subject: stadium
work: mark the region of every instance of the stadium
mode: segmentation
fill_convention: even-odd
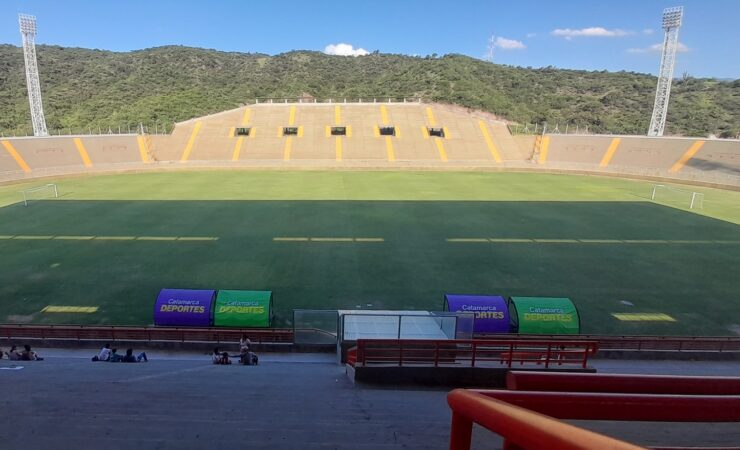
[[[108,439],[106,447],[201,447],[200,433],[224,446],[238,445],[239,439],[219,439],[198,414],[201,398],[187,393],[200,388],[203,396],[219,396],[218,387],[197,387],[211,376],[236,385],[244,375],[196,362],[206,348],[235,346],[241,334],[249,335],[262,360],[251,380],[260,394],[243,400],[272,406],[247,427],[259,448],[297,448],[308,434],[307,448],[470,448],[470,426],[475,448],[637,448],[572,426],[556,419],[671,422],[659,428],[679,442],[708,444],[707,429],[721,445],[737,444],[738,392],[740,225],[740,139],[662,135],[666,112],[657,112],[658,132],[650,135],[599,134],[549,127],[527,128],[487,111],[421,97],[321,98],[312,96],[244,98],[241,107],[180,121],[162,132],[145,126],[85,133],[49,133],[35,104],[33,76],[27,78],[35,136],[2,136],[0,161],[0,348],[32,342],[51,356],[41,368],[0,364],[26,390],[42,384],[48,413],[12,393],[2,418],[17,429],[46,428],[27,448],[39,448],[55,441],[65,428],[84,434],[111,430],[98,416],[131,420],[158,438],[146,441]],[[162,352],[161,361],[123,375],[109,366],[86,369],[88,348],[111,342]],[[56,425],[72,398],[86,395],[85,382],[98,393],[111,386],[131,392],[122,409],[84,404]],[[646,426],[633,429],[590,422],[584,428],[645,445],[663,445]],[[215,420],[242,427],[228,416],[242,405],[237,394],[204,408]],[[503,298],[505,312],[477,303],[454,310],[454,296]],[[205,325],[161,321],[157,312],[211,314]],[[170,405],[194,431],[161,433]],[[554,299],[568,300],[578,327],[526,326],[530,322],[571,322],[571,312],[549,306]],[[137,420],[133,400],[159,396],[162,403]],[[505,332],[482,333],[476,324],[505,316]],[[256,292],[269,292],[269,303],[238,303]],[[701,359],[697,366],[659,365],[661,360]],[[586,443],[582,447],[554,444],[564,434]],[[75,438],[64,441],[69,448],[86,448],[96,444]],[[578,388],[603,375],[604,381],[591,391]],[[717,422],[687,430],[679,422]],[[523,417],[509,407],[553,417]],[[564,377],[561,385],[550,387],[547,375]],[[518,416],[506,430],[493,422]],[[194,292],[208,292],[206,311]],[[310,406],[296,412],[288,397]],[[446,399],[450,406],[423,409]],[[484,427],[505,437],[502,445]],[[275,431],[282,417],[289,431]],[[420,440],[427,423],[435,429]]]

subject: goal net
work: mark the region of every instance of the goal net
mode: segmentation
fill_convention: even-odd
[[[704,194],[687,190],[677,188],[665,185],[658,184],[653,186],[651,197],[651,200],[661,203],[690,209],[703,209],[704,198]]]
[[[23,190],[21,193],[23,197],[24,206],[28,206],[30,201],[40,200],[59,197],[58,193],[58,189],[56,184],[46,184],[44,185],[35,187]]]

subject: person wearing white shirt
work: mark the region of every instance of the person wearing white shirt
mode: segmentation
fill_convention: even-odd
[[[111,355],[110,344],[106,343],[99,353],[97,357],[98,357],[97,361],[107,361],[109,360]]]

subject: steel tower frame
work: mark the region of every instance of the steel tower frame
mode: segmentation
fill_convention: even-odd
[[[664,132],[673,75],[676,58],[676,53],[678,45],[678,33],[682,22],[683,12],[683,6],[664,9],[662,27],[665,33],[662,51],[662,55],[653,111],[648,132],[648,136],[662,136]]]
[[[23,45],[27,86],[34,133],[35,136],[48,136],[43,109],[36,54],[35,47],[35,38],[37,30],[35,16],[23,14],[19,14],[19,22]]]

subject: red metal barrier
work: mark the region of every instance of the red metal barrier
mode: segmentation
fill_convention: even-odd
[[[349,349],[348,348],[346,355],[346,363],[354,367],[356,366],[357,358],[357,347],[353,347]]]
[[[496,367],[518,365],[538,366],[546,368],[570,365],[586,368],[589,357],[597,352],[598,348],[595,342],[574,340],[524,340],[520,341],[510,340],[468,340],[360,339],[357,343],[357,366],[378,365],[416,366]]]
[[[706,377],[647,375],[592,374],[570,373],[519,372],[514,371],[507,373],[506,386],[508,390],[528,391],[587,392],[653,394],[708,395],[740,395],[740,377]]]
[[[492,390],[477,390],[479,394],[560,419],[576,419],[599,420],[689,422],[740,422],[740,396],[734,395],[717,396],[701,395],[692,396],[635,394],[539,392]]]
[[[555,419],[525,409],[492,399],[472,391],[457,389],[448,394],[448,403],[452,410],[452,420],[450,442],[450,450],[470,450],[472,428],[472,424],[476,423],[502,436],[507,442],[504,448],[512,449],[585,450],[590,449],[635,450],[644,449],[640,447],[567,424]]]
[[[136,341],[195,342],[237,342],[243,334],[247,335],[254,344],[269,343],[293,343],[293,329],[235,329],[201,328],[138,327],[64,326],[51,325],[47,326],[33,325],[0,325],[0,338],[11,339],[50,339],[80,341],[90,340],[109,341],[125,340]]]
[[[623,351],[661,351],[679,352],[683,351],[702,352],[740,352],[740,337],[736,336],[624,336],[590,335],[579,335],[571,337],[598,342],[600,350]],[[512,339],[516,340],[531,339],[541,340],[546,339],[557,339],[563,337],[558,335],[529,335],[511,334],[507,335],[491,334],[476,334],[475,339]]]

